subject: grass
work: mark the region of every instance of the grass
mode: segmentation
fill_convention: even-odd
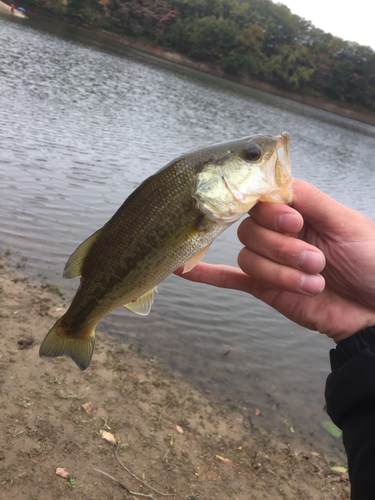
[[[75,486],[75,479],[70,475],[68,475],[67,480],[68,486],[73,489]]]
[[[230,408],[231,410],[235,410],[239,408],[242,403],[242,401],[237,401],[238,400],[234,401],[234,402],[230,404]]]
[[[51,290],[54,293],[61,297],[63,297],[63,288],[52,281],[46,281],[45,285],[44,283],[45,288],[47,288]]]
[[[16,265],[16,269],[23,270],[24,270],[25,266],[26,266],[27,258],[27,257],[22,256],[20,262],[19,261]]]
[[[25,278],[24,278],[17,277],[13,278],[13,282],[15,283],[22,282],[24,282],[28,280]]]

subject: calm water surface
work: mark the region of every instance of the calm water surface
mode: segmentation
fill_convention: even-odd
[[[175,157],[199,146],[261,132],[274,135],[286,130],[292,135],[291,159],[294,176],[312,182],[341,202],[375,219],[374,128],[293,102],[234,84],[133,51],[112,42],[102,41],[73,29],[32,21],[10,22],[8,18],[0,17],[0,45],[7,48],[0,53],[0,243],[3,250],[8,247],[27,259],[27,270],[30,276],[42,276],[63,286],[69,301],[78,283],[62,281],[61,276],[66,260],[80,242],[105,223],[140,182]],[[144,319],[123,308],[116,310],[100,324],[99,330],[121,336],[125,342],[138,346],[146,355],[155,357],[200,387],[214,400],[240,402],[244,413],[251,416],[253,422],[282,434],[287,420],[296,432],[288,438],[312,437],[314,449],[328,447],[338,451],[341,445],[322,430],[325,379],[329,371],[328,351],[334,345],[327,338],[294,325],[251,297],[241,293],[206,287],[171,276],[161,285],[151,314]],[[232,227],[216,240],[205,258],[207,262],[235,264],[240,245],[236,238],[236,227]],[[261,409],[262,417],[254,417],[254,408]]]

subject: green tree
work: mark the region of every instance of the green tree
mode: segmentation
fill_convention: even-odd
[[[259,25],[250,25],[239,32],[233,43],[233,47],[228,56],[223,57],[222,62],[223,68],[236,73],[255,76],[259,74],[266,59],[266,58],[262,51],[264,40],[264,31]]]
[[[332,69],[332,74],[330,87],[333,92],[337,98],[343,101],[346,99],[348,93],[349,87],[349,76],[353,73],[355,69],[355,65],[349,60],[344,60],[346,61],[335,63]]]
[[[168,3],[162,0],[109,0],[108,7],[111,15],[115,18],[119,20],[126,34],[131,35],[139,35],[149,37],[152,41],[165,32],[179,14],[178,10],[169,6]],[[81,0],[73,0],[76,1],[83,1]]]
[[[189,49],[189,55],[197,59],[210,60],[214,62],[220,62],[223,56],[227,56],[230,52],[233,46],[237,31],[235,24],[230,20],[220,17],[210,16],[198,20],[193,24],[190,33],[189,40],[190,44]]]
[[[268,0],[23,0],[29,3],[61,13],[67,12],[81,21],[106,29],[142,39],[189,56],[194,59],[217,64],[232,74],[250,75],[292,91],[337,100],[375,111],[375,53],[371,48],[348,42],[316,28],[309,22],[292,13],[287,6]]]
[[[309,81],[316,69],[314,62],[311,58],[308,48],[302,45],[292,46],[285,45],[277,48],[278,54],[271,56],[265,65],[264,69],[266,78],[270,81],[283,84],[284,88],[289,88],[292,90],[300,90],[304,88]]]

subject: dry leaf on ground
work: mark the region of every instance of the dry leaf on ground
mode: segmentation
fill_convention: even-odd
[[[219,455],[216,455],[216,458],[220,460],[224,463],[230,465],[232,465],[232,461]]]
[[[100,430],[100,436],[104,439],[111,443],[112,444],[116,444],[116,440],[113,434],[104,430]]]
[[[67,478],[69,476],[69,472],[67,472],[65,468],[61,468],[59,466],[56,470],[56,475],[58,475],[64,478]]]
[[[81,406],[86,413],[91,416],[93,415],[94,411],[94,407],[92,403],[90,402],[88,402],[81,405]]]

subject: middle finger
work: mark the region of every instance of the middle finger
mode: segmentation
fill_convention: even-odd
[[[243,245],[259,255],[263,256],[270,260],[286,266],[296,268],[312,274],[316,274],[321,272],[325,265],[325,258],[323,253],[317,248],[303,241],[288,235],[267,229],[256,222],[253,218],[249,217],[242,222],[238,229],[238,237]]]

